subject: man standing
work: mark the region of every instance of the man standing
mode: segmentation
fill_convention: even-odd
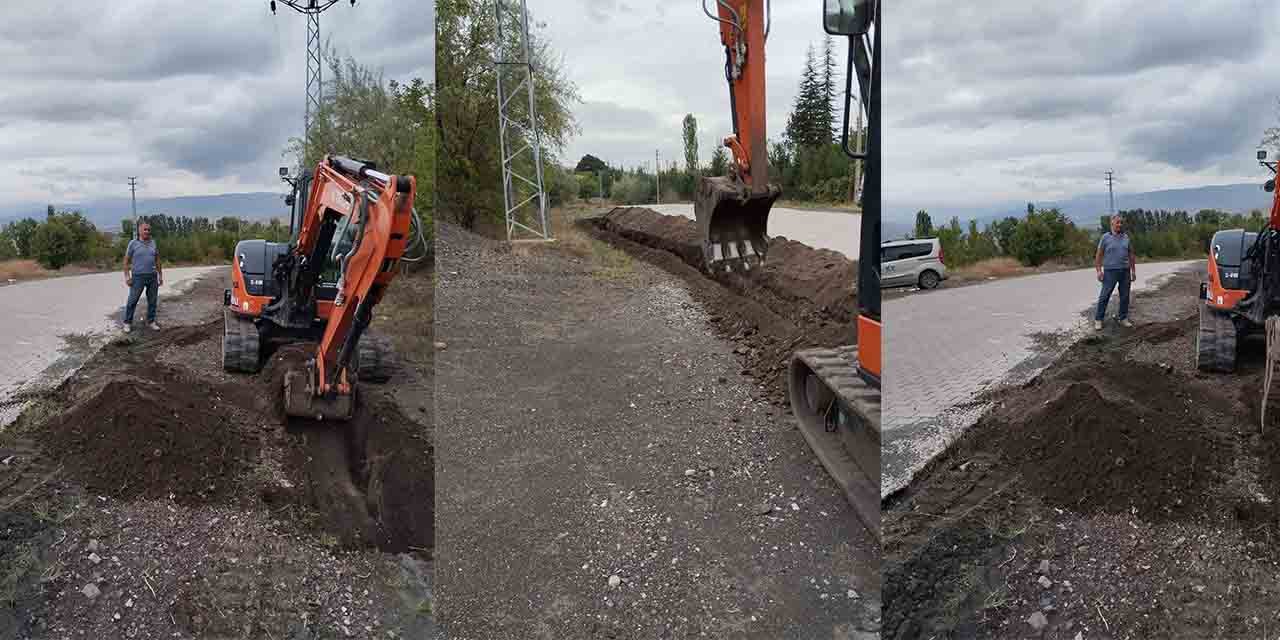
[[[1102,284],[1097,303],[1094,326],[1095,330],[1101,330],[1108,301],[1113,290],[1119,285],[1119,307],[1117,318],[1122,326],[1130,328],[1134,325],[1127,319],[1130,296],[1130,285],[1136,277],[1136,256],[1129,237],[1124,231],[1122,219],[1117,215],[1112,215],[1110,222],[1111,231],[1101,237],[1095,256],[1095,268],[1098,279]]]
[[[130,332],[136,306],[144,289],[147,299],[147,323],[152,330],[160,330],[156,317],[156,312],[158,289],[163,280],[156,244],[152,239],[150,225],[144,222],[138,228],[139,238],[131,240],[127,248],[124,260],[125,281],[129,291],[123,322],[125,331]]]

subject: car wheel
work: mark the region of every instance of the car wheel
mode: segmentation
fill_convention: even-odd
[[[940,276],[934,271],[930,270],[925,270],[919,277],[919,286],[923,289],[934,289],[940,284]]]

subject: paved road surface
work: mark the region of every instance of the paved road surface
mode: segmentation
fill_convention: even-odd
[[[1081,312],[1094,304],[1099,288],[1092,268],[1017,278],[953,289],[945,288],[884,302],[883,346],[886,354],[883,395],[882,495],[887,495],[907,484],[914,473],[977,420],[987,407],[971,405],[975,395],[992,386],[1021,382],[1040,372],[1091,326]],[[1172,262],[1139,265],[1134,291],[1156,286],[1167,276],[1196,262]],[[1035,343],[1036,333],[1069,334],[1068,338],[1056,340],[1051,350]],[[1108,310],[1109,321],[1113,321],[1117,302],[1114,297]]]
[[[852,259],[857,259],[860,234],[860,215],[830,211],[808,210],[774,207],[769,214],[768,230],[769,236],[783,236],[809,246],[837,251]],[[651,209],[666,215],[681,215],[694,220],[693,204],[645,205]]]
[[[4,363],[0,368],[0,427],[7,425],[20,414],[26,403],[12,402],[13,395],[19,390],[30,391],[59,384],[111,337],[118,333],[122,309],[128,293],[121,273],[113,272],[33,281],[0,287],[0,308],[7,310],[0,317],[0,362]],[[218,267],[166,268],[164,285],[160,289],[161,296],[182,292],[192,285],[196,277]],[[135,322],[145,319],[145,295],[135,315]],[[89,338],[67,341],[62,338],[72,334]],[[162,298],[158,320],[164,323],[164,306]]]

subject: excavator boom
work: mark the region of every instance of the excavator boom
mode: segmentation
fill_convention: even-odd
[[[308,315],[315,305],[311,292],[328,255],[337,266],[339,275],[336,292],[315,357],[306,368],[288,372],[284,380],[285,410],[289,415],[322,419],[349,419],[353,412],[355,393],[355,369],[352,365],[362,335],[372,320],[372,311],[393,279],[408,242],[416,183],[414,177],[388,175],[375,171],[373,164],[336,156],[327,158],[315,169],[297,240],[291,252],[275,262],[275,275],[285,294],[263,312],[286,317],[293,311]]]
[[[748,270],[762,262],[768,247],[767,222],[772,205],[782,192],[778,186],[769,184],[766,135],[765,48],[769,25],[769,0],[715,0],[717,12],[712,14],[703,0],[703,12],[719,23],[720,37],[725,53],[725,74],[729,89],[733,134],[724,139],[724,145],[732,151],[732,162],[729,176],[700,177],[696,190],[694,208],[702,239],[706,265],[709,272]]]

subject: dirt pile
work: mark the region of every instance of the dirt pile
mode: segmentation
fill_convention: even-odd
[[[714,281],[704,270],[700,238],[695,221],[683,217],[664,215],[642,207],[624,207],[581,222],[593,235],[682,278],[710,313],[717,332],[738,345],[735,350],[744,364],[742,373],[761,381],[773,403],[784,407],[787,393],[786,371],[792,354],[801,348],[844,346],[856,342],[856,263],[830,250],[818,250],[782,237],[772,239],[765,266],[745,274],[716,274]]]
[[[1209,488],[1220,482],[1222,473],[1231,465],[1232,449],[1210,426],[1202,423],[1187,404],[1167,395],[1170,375],[1154,366],[1130,364],[1118,369],[1092,371],[1092,381],[1066,381],[1052,396],[1018,422],[1000,426],[999,450],[1006,462],[1016,466],[1027,486],[1048,502],[1083,513],[1124,513],[1135,509],[1141,517],[1158,520],[1211,508],[1212,495]],[[1124,392],[1108,398],[1099,392],[1099,387]]]
[[[243,425],[235,423],[220,405],[221,397],[218,390],[188,382],[165,385],[148,379],[113,379],[88,400],[46,425],[46,449],[89,491],[121,498],[167,498],[171,493],[176,501],[187,503],[224,501],[231,493],[241,473],[255,462],[258,447]]]
[[[856,263],[835,251],[813,248],[782,236],[770,239],[767,259],[762,268],[742,276],[717,274],[717,281],[761,302],[780,315],[802,324],[829,322],[851,324],[856,310]],[[704,261],[699,232],[695,221],[681,216],[669,216],[641,207],[621,207],[593,220],[598,228],[642,245],[667,251],[680,257],[687,264],[701,271]]]

